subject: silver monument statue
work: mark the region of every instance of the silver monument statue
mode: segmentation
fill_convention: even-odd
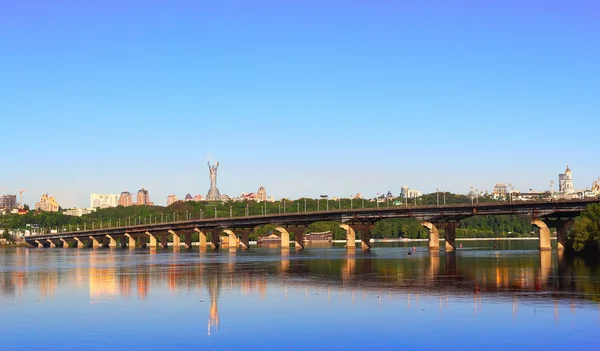
[[[221,199],[220,193],[216,185],[217,183],[217,170],[219,166],[219,162],[216,162],[216,164],[211,166],[210,161],[210,160],[206,163],[208,164],[209,172],[210,176],[211,186],[207,195],[206,200],[209,201],[220,201]]]

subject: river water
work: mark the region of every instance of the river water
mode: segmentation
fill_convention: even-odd
[[[252,247],[248,250],[228,251],[137,249],[0,249],[0,350],[307,350],[551,350],[561,348],[584,350],[600,350],[600,262],[549,252],[538,252],[536,241],[498,241],[494,250],[492,241],[468,241],[454,253],[430,253],[422,242],[409,256],[413,244],[402,243],[376,246],[369,252],[348,253],[342,246],[310,247],[300,251]]]

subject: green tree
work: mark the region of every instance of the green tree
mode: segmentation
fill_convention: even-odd
[[[586,246],[591,245],[597,248],[600,243],[600,204],[597,203],[588,205],[579,218],[577,218],[569,235],[569,240],[570,238],[572,248],[576,251],[582,251]]]

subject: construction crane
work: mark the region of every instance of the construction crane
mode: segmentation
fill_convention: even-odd
[[[23,209],[24,208],[23,201],[23,193],[29,191],[27,190],[19,190],[20,197],[20,201],[19,205],[20,209]]]

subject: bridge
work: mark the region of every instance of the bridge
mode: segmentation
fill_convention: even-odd
[[[357,232],[359,233],[361,248],[367,250],[371,248],[370,232],[374,224],[380,220],[392,218],[413,218],[418,220],[429,231],[429,250],[439,250],[441,228],[444,233],[446,251],[451,251],[455,249],[456,228],[460,227],[460,220],[473,216],[484,215],[520,215],[529,216],[532,224],[539,228],[540,236],[540,250],[551,250],[550,228],[555,228],[557,232],[558,250],[563,250],[567,240],[567,232],[574,219],[591,203],[600,203],[599,197],[594,199],[527,202],[438,205],[405,207],[399,206],[364,209],[347,209],[323,211],[303,212],[236,217],[199,219],[128,226],[114,226],[103,228],[46,234],[31,236],[24,238],[29,244],[39,247],[124,247],[167,247],[170,240],[174,248],[192,247],[192,237],[198,235],[198,246],[217,248],[221,247],[220,238],[224,233],[227,237],[224,246],[234,249],[240,245],[244,248],[249,248],[249,234],[259,225],[274,224],[281,235],[281,248],[289,248],[291,242],[298,249],[304,248],[303,234],[309,224],[319,221],[336,221],[346,232],[346,246],[348,250],[356,249]],[[290,233],[295,234],[295,240],[290,242]]]

